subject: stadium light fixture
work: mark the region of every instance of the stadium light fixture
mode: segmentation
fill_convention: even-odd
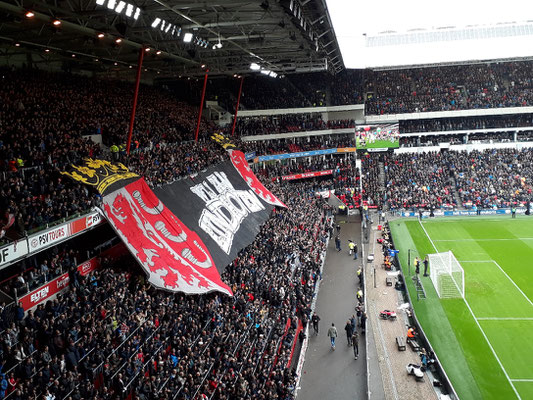
[[[148,47],[146,47],[145,50],[145,52],[150,52],[151,49]]]
[[[100,40],[101,39],[105,37],[105,34],[103,33],[98,33],[97,36]]]
[[[161,50],[157,50],[156,53],[156,55],[158,55],[162,54],[162,51]]]
[[[44,51],[47,53],[51,52],[50,51],[50,49],[46,48]]]
[[[71,57],[74,58],[76,57],[76,54],[72,54]]]
[[[61,21],[57,19],[54,19],[52,23],[53,25],[57,27],[61,25]]]
[[[33,18],[35,15],[33,11],[28,11],[25,13],[25,17],[29,19]]]
[[[264,69],[260,71],[262,75],[263,74],[266,75],[270,75],[271,71],[269,70]]]
[[[115,38],[115,43],[118,44],[119,44],[123,41],[122,40],[121,38],[117,38],[116,40]]]
[[[193,38],[193,34],[189,32],[188,32],[184,34],[183,39],[184,42],[187,43],[191,42]]]
[[[18,43],[18,42],[13,45],[16,47],[20,47],[21,46],[20,43]]]
[[[261,68],[258,64],[254,63],[251,63],[250,68],[252,70],[256,71],[261,69]]]

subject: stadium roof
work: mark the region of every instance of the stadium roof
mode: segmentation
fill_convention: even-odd
[[[31,57],[33,63],[58,63],[64,68],[74,68],[84,65],[83,69],[132,69],[137,63],[139,48],[149,47],[144,64],[146,68],[163,76],[190,75],[201,74],[203,64],[213,73],[239,74],[249,72],[251,63],[280,74],[321,70],[340,71],[344,66],[324,0],[71,0],[0,0],[0,48],[7,63]]]
[[[531,44],[533,37],[533,2],[529,0],[508,0],[504,2],[491,0],[450,0],[443,2],[429,2],[421,0],[412,0],[405,2],[394,0],[382,0],[378,3],[340,0],[326,0],[342,53],[346,68],[384,67],[500,59],[529,57],[533,56],[533,48]]]

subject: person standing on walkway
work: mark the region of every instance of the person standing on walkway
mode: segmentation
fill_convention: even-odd
[[[350,238],[348,245],[349,250],[349,254],[351,255],[353,254],[354,246],[355,248],[355,244]]]
[[[359,280],[359,285],[362,286],[363,284],[363,274],[362,267],[359,267],[357,271],[357,276]]]
[[[358,250],[357,243],[353,242],[353,246],[354,258],[352,259],[357,260],[358,256]]]
[[[363,312],[361,319],[361,330],[362,334],[365,334],[366,324],[367,315],[366,312]]]
[[[357,328],[357,320],[355,315],[352,315],[351,319],[350,320],[352,327],[352,331],[354,331],[355,332]]]
[[[357,291],[357,299],[359,304],[361,305],[363,302],[363,292],[361,288]]]
[[[420,261],[421,261],[419,257],[416,257],[414,262],[415,266],[415,272],[417,276],[419,275],[420,271]]]
[[[338,336],[336,327],[335,326],[333,322],[332,324],[328,331],[328,337],[330,337],[331,343],[331,347],[334,351],[335,349],[335,341],[337,336]]]
[[[338,236],[340,233],[341,228],[340,224],[337,223],[336,226],[336,230]]]
[[[312,319],[311,319],[313,327],[316,336],[317,335],[318,337],[319,331],[319,324],[320,318],[316,313],[313,313]]]
[[[429,260],[427,254],[423,262],[424,266],[424,276],[427,277],[428,275],[428,268]]]
[[[337,235],[335,238],[335,246],[338,252],[342,251],[341,250],[341,244],[339,236]]]
[[[358,336],[358,332],[356,331],[354,331],[352,335],[352,340],[351,338],[354,354],[354,356],[357,361],[358,358],[359,350],[358,341],[359,337]]]
[[[344,329],[345,329],[347,337],[347,340],[348,346],[351,346],[351,341],[353,333],[352,325],[350,320],[348,320],[346,324]]]

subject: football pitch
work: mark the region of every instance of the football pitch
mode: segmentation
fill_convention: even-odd
[[[390,226],[396,248],[400,250],[399,255],[407,285],[417,317],[461,400],[472,399],[533,399],[533,217],[519,215],[515,220],[508,216],[494,217],[445,218],[420,221],[412,219],[391,221]],[[412,261],[416,255],[423,259],[427,254],[451,250],[464,269],[465,281],[465,299],[439,299],[430,278],[421,276],[427,297],[418,301],[412,280],[408,276],[407,257],[410,248]],[[411,276],[415,272],[411,266]]]

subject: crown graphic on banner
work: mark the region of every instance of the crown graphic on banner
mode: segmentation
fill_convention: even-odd
[[[80,166],[72,165],[71,163],[71,169],[68,171],[61,172],[61,174],[66,175],[75,180],[96,188],[99,193],[104,194],[110,186],[118,182],[135,178],[139,178],[139,175],[132,172],[124,165],[121,163],[113,164],[109,161],[97,159],[85,158],[84,161],[85,165]]]
[[[231,139],[221,133],[214,133],[211,137],[211,139],[218,143],[225,149],[232,148],[236,148],[236,146],[232,143]]]

